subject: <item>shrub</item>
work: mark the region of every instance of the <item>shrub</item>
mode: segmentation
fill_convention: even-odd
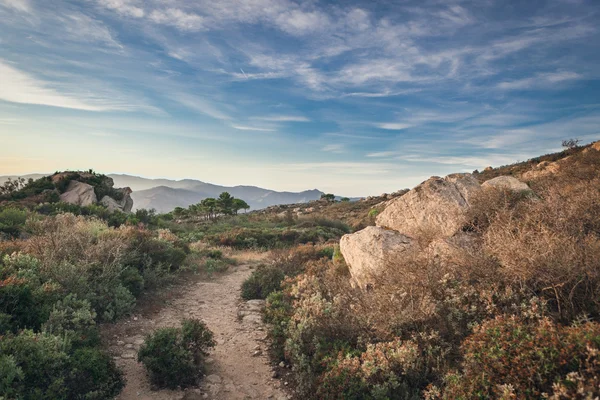
[[[537,399],[556,390],[560,395],[561,387],[568,392],[573,389],[571,383],[581,382],[588,383],[598,380],[600,345],[600,324],[590,323],[569,327],[560,326],[545,318],[535,322],[527,322],[513,316],[499,316],[482,324],[463,344],[464,359],[461,372],[447,375],[444,399],[460,399],[500,398],[507,391],[514,399]],[[598,395],[598,386],[591,391]]]
[[[500,279],[515,286],[525,287],[548,302],[548,306],[563,322],[568,323],[582,313],[596,319],[600,314],[600,181],[581,182],[566,186],[556,185],[542,193],[543,199],[521,202],[516,208],[500,211],[484,233],[484,251],[497,260]]]
[[[292,298],[288,292],[280,291],[275,291],[270,293],[266,300],[266,305],[264,313],[264,321],[268,324],[269,332],[269,336],[271,340],[271,352],[274,359],[281,361],[285,360],[284,348],[287,335],[287,327],[293,311]]]
[[[145,282],[143,277],[137,269],[132,267],[128,267],[122,270],[121,276],[121,280],[124,286],[132,295],[136,297],[140,296],[145,286]]]
[[[220,273],[225,272],[229,268],[229,264],[224,260],[218,259],[214,259],[210,258],[205,261],[204,265],[204,269],[207,273],[211,274],[216,273]]]
[[[209,349],[215,345],[212,334],[204,324],[197,320],[183,320],[181,328],[162,328],[147,336],[144,344],[140,349],[138,355],[138,361],[142,362],[146,368],[152,383],[160,387],[174,388],[191,386],[197,384],[203,368],[203,361]]]
[[[418,345],[413,342],[396,340],[391,342],[372,344],[368,345],[366,350],[359,356],[347,356],[340,354],[323,376],[319,385],[317,396],[321,398],[345,400],[346,399],[387,399],[416,400],[421,398],[421,389],[426,381],[427,376],[424,372],[422,359]]]
[[[78,300],[75,295],[69,294],[64,299],[57,302],[54,307],[48,319],[42,326],[42,331],[54,335],[68,338],[75,343],[83,343],[92,344],[98,337],[95,327],[95,322],[96,314],[91,308],[89,301],[85,300]]]
[[[68,368],[68,373],[65,381],[69,391],[68,398],[92,400],[100,400],[113,398],[120,393],[125,384],[124,378],[109,355],[96,348],[82,348],[76,350],[70,358]]]
[[[4,336],[0,342],[0,356],[11,356],[21,373],[14,377],[10,385],[5,388],[6,392],[0,394],[6,397],[10,392],[14,393],[14,397],[26,400],[47,399],[67,399],[68,389],[65,384],[65,380],[68,369],[68,341],[48,334],[35,334],[31,331],[26,330],[18,335],[12,335]]]
[[[330,259],[333,257],[334,247],[322,247],[310,245],[303,245],[295,248],[277,251],[273,252],[269,264],[259,266],[246,281],[242,284],[242,298],[247,300],[254,299],[266,299],[269,294],[281,289],[281,284],[286,277],[294,277],[303,271],[307,262],[326,258]]]
[[[0,233],[3,233],[11,237],[18,237],[25,225],[27,218],[27,211],[22,210],[17,208],[6,208],[1,210],[0,211]]]
[[[285,277],[284,272],[276,266],[272,265],[260,265],[242,285],[242,298],[246,300],[257,299],[266,299],[269,294],[281,289],[281,283]]]
[[[46,321],[52,309],[54,302],[63,296],[51,285],[43,285],[39,277],[39,260],[24,254],[16,253],[10,256],[5,256],[0,264],[0,314],[4,315],[2,326],[0,330],[0,334],[9,330],[15,332],[24,328],[39,330],[42,323]]]

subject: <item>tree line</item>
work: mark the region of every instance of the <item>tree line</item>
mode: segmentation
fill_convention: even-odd
[[[244,200],[233,197],[227,192],[222,192],[218,198],[207,198],[196,204],[191,205],[186,209],[179,207],[175,208],[172,214],[176,217],[189,216],[202,216],[212,221],[221,215],[236,215],[241,210],[247,211],[250,207]]]

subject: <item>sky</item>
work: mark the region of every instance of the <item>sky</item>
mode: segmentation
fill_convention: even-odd
[[[255,185],[277,190],[317,189],[345,196],[375,195],[415,185],[429,177],[507,164],[561,149],[561,140],[575,137],[586,143],[600,139],[600,0],[509,1],[505,0],[334,1],[245,0],[0,0],[0,175],[92,168],[103,173],[125,173],[147,177],[192,178],[223,185]]]

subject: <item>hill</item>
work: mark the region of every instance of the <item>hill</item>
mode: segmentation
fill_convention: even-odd
[[[112,179],[116,187],[129,187],[134,192],[130,195],[134,202],[134,209],[154,209],[160,213],[167,213],[178,207],[186,208],[190,205],[195,204],[206,198],[216,197],[223,192],[229,192],[232,196],[245,200],[254,210],[280,204],[303,203],[319,199],[323,193],[316,189],[299,192],[280,192],[253,186],[235,186],[231,187],[212,184],[192,179],[175,180],[169,179],[152,179],[123,174],[108,174],[107,176]],[[29,174],[21,177],[27,179],[31,178],[35,180],[51,174]],[[0,176],[0,186],[10,178],[14,179],[18,176]]]

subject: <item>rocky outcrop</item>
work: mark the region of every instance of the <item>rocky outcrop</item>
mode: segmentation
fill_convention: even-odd
[[[127,213],[131,212],[133,205],[133,201],[130,195],[133,191],[129,188],[123,188],[117,190],[123,194],[122,199],[118,201],[108,196],[104,196],[100,202],[100,204],[106,206],[108,210],[112,212],[117,211]]]
[[[378,215],[376,222],[377,226],[393,229],[409,236],[415,237],[424,233],[438,237],[449,237],[456,233],[463,225],[465,212],[469,206],[469,201],[480,188],[478,181],[471,174],[454,174],[444,178],[436,177],[431,178],[416,187],[403,196],[390,201],[383,212]]]
[[[526,183],[522,182],[515,178],[511,176],[500,176],[495,178],[494,178],[487,181],[482,184],[481,187],[484,188],[492,187],[498,189],[507,190],[517,192],[527,191],[531,191],[530,187]]]
[[[60,196],[60,200],[64,202],[81,206],[88,206],[99,203],[107,207],[110,212],[118,211],[126,213],[131,212],[133,205],[133,201],[131,197],[132,190],[129,188],[114,189],[114,182],[112,178],[102,175],[95,174],[88,172],[69,171],[55,174],[51,177],[53,183],[62,187],[67,183],[69,183],[65,190]],[[96,195],[96,190],[105,193],[113,193],[113,198],[106,194],[99,202]]]
[[[395,231],[378,227],[370,226],[356,233],[343,236],[340,242],[340,249],[349,268],[350,273],[355,284],[362,288],[366,288],[369,284],[373,282],[373,278],[382,273],[387,268],[392,268],[394,261],[408,252],[414,251],[416,247],[416,243],[409,237]]]
[[[460,266],[465,256],[476,254],[480,238],[474,234],[461,231],[466,221],[467,212],[475,195],[485,187],[516,191],[531,191],[529,186],[513,177],[502,176],[489,180],[481,186],[471,174],[454,174],[444,178],[432,177],[402,196],[385,203],[386,209],[377,217],[376,226],[371,226],[355,233],[343,236],[340,242],[340,249],[348,267],[354,284],[364,288],[377,283],[374,278],[381,276],[388,269],[399,265],[402,258],[411,257],[421,252],[442,267]]]
[[[97,203],[97,198],[94,189],[94,187],[88,184],[77,181],[71,181],[68,186],[66,191],[59,196],[61,201],[80,206],[88,206]]]

